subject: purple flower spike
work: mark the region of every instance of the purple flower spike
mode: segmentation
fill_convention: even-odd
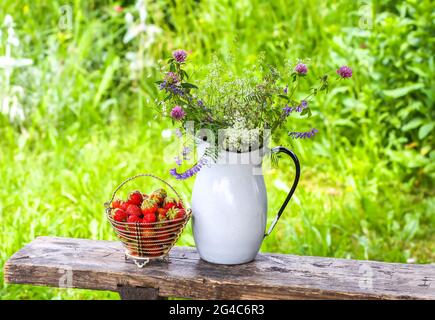
[[[182,107],[177,105],[171,110],[170,114],[172,118],[176,120],[180,120],[183,119],[186,113],[185,112],[182,108]]]
[[[346,66],[342,66],[336,71],[339,76],[344,79],[345,78],[351,78],[352,76],[352,69],[350,67]]]
[[[184,92],[182,88],[177,84],[173,84],[175,83],[170,84],[167,80],[165,80],[159,85],[159,89],[161,90],[165,89],[166,91],[171,93],[175,95],[184,96]]]
[[[183,156],[187,156],[191,151],[191,150],[190,148],[186,146],[187,147],[184,147],[182,152]]]
[[[180,82],[180,80],[177,74],[173,72],[167,72],[165,78],[166,82],[170,84],[176,84]]]
[[[189,154],[191,153],[191,148],[190,148],[186,146],[186,147],[183,148],[182,155],[184,160],[190,160]]]
[[[184,92],[181,86],[180,85],[180,80],[177,74],[173,72],[167,72],[163,81],[160,83],[159,88],[161,90],[165,89],[166,91],[171,93],[175,95],[184,96]]]
[[[283,91],[285,95],[286,94],[288,93],[288,86],[287,84]]]
[[[171,170],[169,171],[172,176],[177,177],[178,173],[177,174],[176,168],[171,168],[173,169],[169,169]]]
[[[294,107],[291,107],[287,105],[283,108],[283,112],[285,116],[287,116],[292,112],[294,111]]]
[[[302,63],[298,63],[300,64],[297,64],[294,70],[294,71],[300,75],[306,75],[308,71],[308,69],[306,65]]]
[[[178,180],[183,180],[191,177],[200,171],[203,165],[204,165],[208,162],[207,161],[205,158],[201,158],[197,163],[189,169],[182,173],[178,173],[176,169],[177,168],[174,168],[170,169],[170,174],[176,178]]]
[[[296,139],[301,139],[310,138],[314,136],[318,131],[317,129],[313,128],[309,131],[305,132],[289,132],[288,135],[293,138]]]
[[[184,96],[184,92],[182,88],[180,86],[172,85],[168,87],[167,90],[175,95]]]
[[[163,80],[161,84],[160,82],[159,89],[161,90],[165,89],[167,85],[167,84],[166,80]]]
[[[297,112],[302,112],[303,110],[303,109],[307,108],[308,104],[309,103],[305,100],[302,100],[300,104],[300,105],[297,106],[296,109]]]
[[[176,128],[175,131],[175,133],[178,138],[182,138],[183,134],[181,130],[178,128]]]
[[[177,62],[181,63],[185,62],[185,61],[187,57],[187,52],[185,50],[179,49],[181,50],[176,50],[172,52],[173,57]]]

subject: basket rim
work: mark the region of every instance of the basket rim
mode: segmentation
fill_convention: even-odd
[[[106,215],[110,222],[112,222],[116,224],[116,225],[125,226],[123,225],[130,226],[136,226],[136,225],[144,227],[153,227],[158,224],[172,224],[175,222],[181,222],[187,220],[191,217],[192,213],[192,211],[189,207],[189,209],[185,209],[186,213],[182,218],[173,219],[169,220],[152,222],[151,223],[147,222],[123,222],[117,221],[112,218],[110,214],[113,209],[114,208],[108,208],[110,209],[106,211]]]
[[[111,209],[111,205],[115,199],[115,197],[118,191],[126,184],[131,181],[141,177],[149,177],[158,180],[163,183],[167,186],[174,192],[177,197],[179,201],[183,206],[184,208],[184,202],[182,198],[175,188],[169,183],[163,179],[153,174],[149,173],[140,173],[135,175],[124,180],[114,191],[109,201],[105,202],[104,205],[106,207],[106,211]]]

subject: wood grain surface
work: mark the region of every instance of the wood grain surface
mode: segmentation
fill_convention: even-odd
[[[119,242],[95,240],[49,237],[39,237],[12,256],[5,265],[4,272],[5,282],[9,283],[117,291],[126,298],[138,296],[131,291],[136,288],[144,298],[153,299],[165,297],[179,297],[203,299],[435,299],[435,266],[430,264],[425,265],[393,263],[279,254],[259,254],[254,262],[241,265],[231,266],[210,264],[200,259],[195,249],[188,247],[174,247],[170,253],[169,262],[154,261],[140,269],[131,261],[125,260],[123,248]]]

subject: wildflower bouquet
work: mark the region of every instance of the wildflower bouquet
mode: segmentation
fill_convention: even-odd
[[[285,71],[281,73],[274,66],[264,66],[263,59],[249,70],[245,70],[242,77],[236,77],[230,69],[216,58],[207,70],[208,75],[196,84],[190,82],[189,76],[185,70],[188,54],[185,50],[175,50],[162,71],[163,75],[162,80],[156,82],[160,90],[165,94],[158,102],[159,112],[164,116],[170,117],[178,126],[177,133],[180,137],[187,132],[188,123],[199,126],[202,137],[206,137],[209,146],[206,151],[207,155],[215,154],[218,150],[225,150],[235,152],[246,152],[263,147],[265,141],[279,129],[286,125],[290,116],[295,115],[307,118],[311,116],[310,101],[319,93],[327,93],[329,88],[329,76],[325,75],[319,77],[319,85],[310,88],[302,97],[300,90],[300,82],[310,74],[307,63],[300,61],[294,65],[287,65]],[[207,161],[204,156],[193,167],[182,174],[178,173],[176,167],[170,172],[178,179],[188,178],[198,172]],[[291,131],[287,134],[294,139],[304,139],[311,138],[318,133],[318,129],[312,128],[306,132]],[[338,80],[352,77],[352,70],[347,66],[342,66],[336,71]],[[177,166],[181,166],[182,158],[176,157]],[[182,151],[184,160],[188,151],[185,146]]]

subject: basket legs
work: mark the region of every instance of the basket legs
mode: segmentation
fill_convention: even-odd
[[[142,268],[147,264],[149,263],[149,259],[143,260],[141,261],[134,259],[134,263],[140,268]]]
[[[152,260],[159,260],[163,262],[168,263],[169,262],[169,258],[168,254],[163,255],[161,256],[149,258],[143,257],[136,257],[131,255],[126,252],[125,251],[124,258],[125,256],[125,260],[131,260],[135,263],[137,267],[142,268],[146,265]]]

